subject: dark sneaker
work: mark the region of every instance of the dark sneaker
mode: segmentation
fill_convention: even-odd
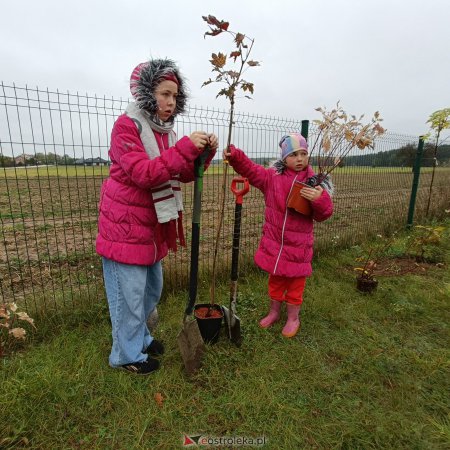
[[[148,375],[154,371],[158,369],[160,364],[158,360],[149,357],[147,361],[127,364],[121,366],[122,369],[135,374],[142,375]]]
[[[163,355],[165,350],[164,346],[162,342],[155,339],[153,339],[151,343],[144,352],[150,355],[154,356],[158,356]]]

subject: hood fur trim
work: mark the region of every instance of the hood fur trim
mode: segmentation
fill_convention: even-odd
[[[305,183],[313,187],[320,185],[324,189],[325,189],[331,197],[335,193],[335,188],[330,175],[323,177],[319,175],[313,175],[306,180]],[[281,175],[285,172],[287,168],[286,163],[281,159],[279,159],[271,162],[270,167],[273,167],[277,173],[277,174]]]
[[[167,59],[155,59],[143,64],[140,70],[138,79],[134,81],[134,90],[133,95],[135,98],[137,106],[153,115],[157,114],[158,105],[154,93],[159,83],[169,74],[174,74],[179,81],[178,88],[177,104],[173,116],[174,117],[185,112],[188,95],[187,91],[186,82],[174,61]]]

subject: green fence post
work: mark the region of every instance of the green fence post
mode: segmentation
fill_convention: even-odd
[[[309,120],[302,120],[301,123],[301,133],[303,137],[307,140],[308,140],[309,122]]]
[[[424,140],[423,136],[420,136],[413,170],[414,174],[413,179],[412,188],[409,207],[407,223],[407,228],[411,228],[413,223],[415,205],[419,181],[421,165],[422,157],[423,156]]]

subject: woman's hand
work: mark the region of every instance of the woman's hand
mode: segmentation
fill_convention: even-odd
[[[305,187],[300,191],[300,195],[308,200],[312,202],[316,200],[322,195],[323,189],[320,185],[315,187]]]
[[[194,131],[189,137],[192,142],[197,148],[199,150],[203,150],[205,146],[209,143],[209,137],[207,133],[202,131]]]

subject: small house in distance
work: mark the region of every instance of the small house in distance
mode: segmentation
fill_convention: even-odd
[[[34,155],[30,154],[26,154],[24,153],[14,158],[14,162],[16,166],[21,166],[25,165],[31,160],[35,161],[34,160]]]
[[[108,160],[102,159],[101,157],[98,157],[94,158],[86,158],[78,159],[75,161],[75,165],[92,166],[106,166],[110,165],[110,161]]]

